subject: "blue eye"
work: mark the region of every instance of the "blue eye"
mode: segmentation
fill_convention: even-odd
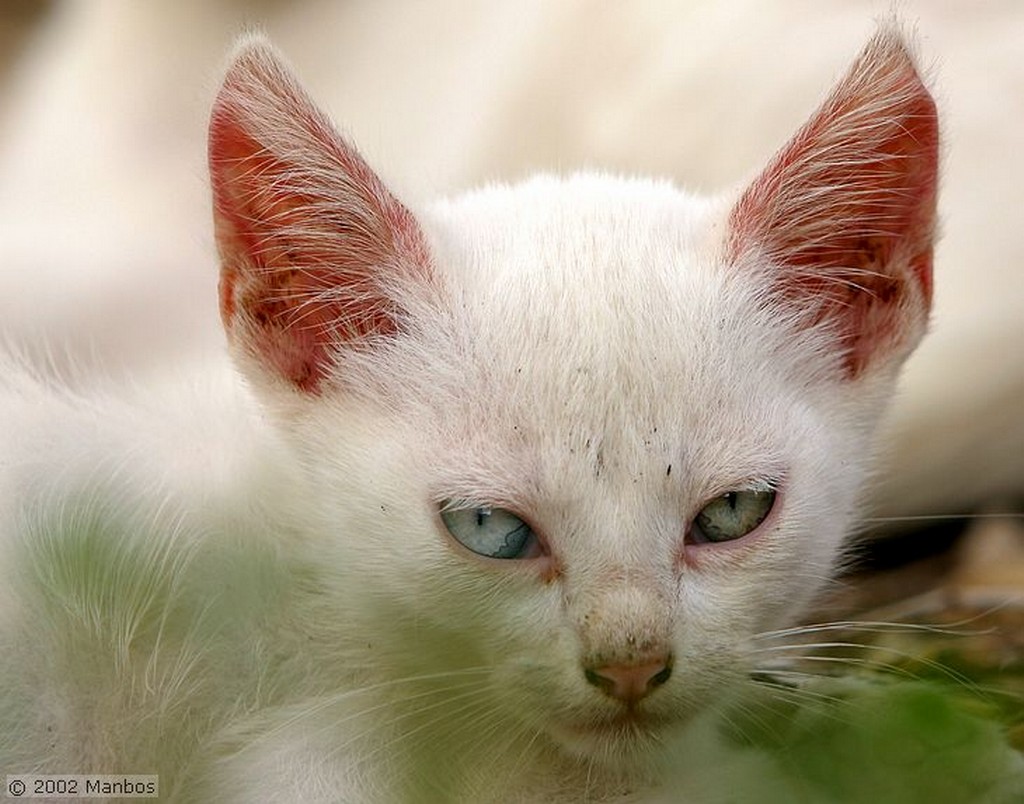
[[[500,559],[516,559],[531,558],[540,554],[539,542],[531,529],[520,517],[504,509],[484,507],[454,509],[446,507],[451,503],[442,506],[440,515],[450,534],[461,544],[473,552],[486,557]]]

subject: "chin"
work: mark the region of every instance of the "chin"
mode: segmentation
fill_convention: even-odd
[[[603,715],[586,718],[560,720],[552,724],[549,731],[556,742],[575,758],[619,772],[634,771],[645,773],[657,760],[671,736],[684,728],[684,720],[650,714],[623,711],[612,716]]]

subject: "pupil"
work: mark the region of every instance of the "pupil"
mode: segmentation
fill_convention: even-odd
[[[735,492],[731,492],[726,494],[726,500],[731,510],[735,510],[738,498],[738,494]]]
[[[488,514],[486,510],[482,508],[478,508],[476,511],[476,523],[478,527],[482,526]]]

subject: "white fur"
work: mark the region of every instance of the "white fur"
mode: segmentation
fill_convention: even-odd
[[[0,658],[0,767],[27,772],[160,772],[163,794],[180,801],[597,801],[656,793],[668,761],[678,783],[703,771],[686,746],[703,744],[716,709],[743,691],[754,636],[790,622],[831,573],[869,465],[873,430],[893,384],[899,355],[884,356],[856,378],[844,377],[829,327],[805,327],[798,315],[768,304],[776,265],[745,271],[725,263],[732,196],[701,200],[659,183],[585,174],[490,188],[418,210],[436,281],[429,290],[409,277],[402,296],[408,327],[370,349],[339,350],[334,384],[313,395],[267,380],[268,366],[243,360],[253,394],[221,366],[202,367],[188,382],[72,391],[35,378],[12,358],[0,365],[0,518],[4,606]],[[586,682],[581,667],[589,656],[620,655],[644,641],[669,645],[675,657],[673,677],[643,703],[665,725],[635,734],[595,728],[622,708]],[[472,557],[444,532],[436,506],[450,497],[511,508],[528,519],[552,549],[545,561],[499,562]],[[770,520],[749,540],[696,551],[683,545],[688,525],[705,503],[728,490],[776,484],[781,494]]]

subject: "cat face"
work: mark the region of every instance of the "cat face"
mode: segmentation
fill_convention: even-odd
[[[418,697],[445,712],[445,731],[532,743],[540,739],[588,759],[635,755],[724,696],[749,670],[749,639],[790,620],[828,577],[867,466],[871,432],[898,365],[921,334],[928,307],[936,141],[934,108],[896,34],[883,31],[813,119],[740,197],[700,201],[663,184],[587,175],[485,190],[411,214],[313,107],[265,44],[242,47],[215,108],[211,132],[211,164],[222,271],[221,308],[233,349],[304,468],[303,489],[294,502],[296,527],[320,566],[326,610],[324,668],[370,667],[367,676],[435,687]]]
[[[497,188],[442,205],[421,216],[434,256],[436,296],[404,334],[374,353],[358,352],[338,362],[347,387],[311,398],[289,427],[307,458],[316,510],[310,526],[330,547],[341,607],[365,610],[359,633],[395,641],[389,652],[408,674],[487,668],[487,706],[581,754],[619,756],[720,698],[746,671],[747,638],[787,621],[825,579],[851,511],[859,465],[848,458],[866,452],[865,401],[835,403],[829,363],[816,354],[816,338],[794,335],[758,308],[758,287],[731,277],[716,257],[714,234],[723,216],[721,204],[697,201],[663,185],[584,176],[562,181],[541,178],[517,188]]]

